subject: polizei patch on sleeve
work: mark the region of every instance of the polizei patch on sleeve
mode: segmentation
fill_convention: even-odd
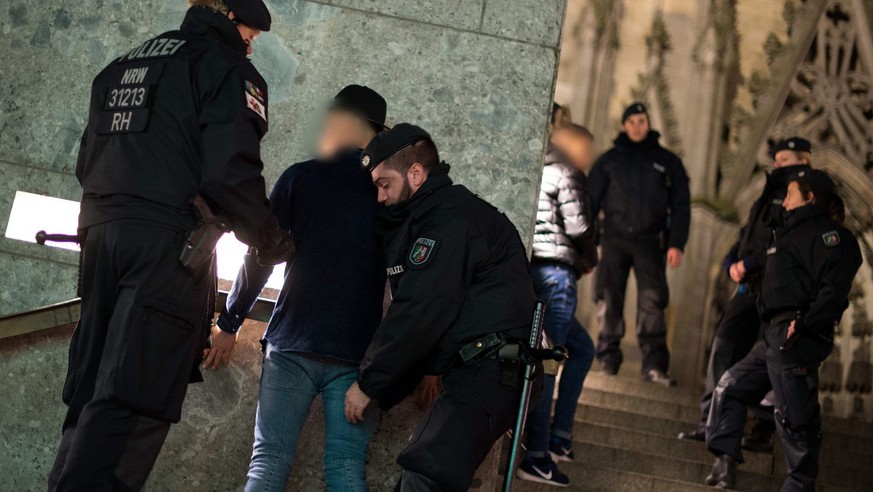
[[[822,238],[825,245],[831,247],[837,246],[840,242],[840,237],[837,231],[830,231],[823,234]]]
[[[259,88],[249,81],[245,81],[246,88],[244,93],[247,107],[256,113],[265,121],[267,121],[266,109],[263,92]]]
[[[409,256],[410,263],[415,266],[421,266],[428,262],[431,257],[436,245],[436,241],[423,237],[416,240],[411,249]]]

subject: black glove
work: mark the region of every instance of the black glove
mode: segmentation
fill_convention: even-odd
[[[269,247],[257,247],[257,261],[260,266],[273,266],[285,262],[291,261],[296,253],[296,247],[294,242],[290,235],[283,232],[280,238]]]

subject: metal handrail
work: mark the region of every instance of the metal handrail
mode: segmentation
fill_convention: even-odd
[[[70,300],[37,308],[32,310],[8,315],[0,316],[0,340],[79,322],[81,301],[78,297]],[[247,319],[265,322],[269,321],[275,304],[274,300],[259,297]],[[217,311],[226,303],[227,292],[220,291],[216,299]]]

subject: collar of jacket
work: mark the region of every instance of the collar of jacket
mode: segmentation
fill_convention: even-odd
[[[794,229],[803,223],[810,220],[822,217],[825,215],[825,211],[820,207],[814,204],[809,204],[785,213],[785,221],[784,232]]]
[[[428,178],[424,183],[408,201],[401,204],[386,207],[377,215],[377,228],[380,233],[385,233],[395,228],[404,222],[411,216],[420,216],[429,209],[437,202],[426,200],[438,190],[451,186],[453,183],[448,174],[451,166],[445,162],[441,162],[428,174]]]
[[[635,153],[636,152],[643,152],[654,148],[659,147],[659,143],[660,133],[654,130],[650,130],[645,139],[640,142],[635,142],[631,141],[626,132],[621,132],[615,140],[614,143],[615,147],[622,151]]]
[[[247,53],[247,47],[240,34],[233,22],[224,15],[210,8],[199,6],[194,6],[188,10],[180,28],[183,31],[202,36],[219,41],[245,56]]]

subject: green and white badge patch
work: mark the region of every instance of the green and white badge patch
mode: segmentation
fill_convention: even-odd
[[[830,231],[823,234],[822,237],[823,241],[826,246],[832,247],[836,246],[840,243],[840,239],[839,235],[837,231]]]
[[[421,266],[428,262],[431,257],[436,244],[434,240],[422,237],[416,240],[411,249],[409,256],[410,263],[414,266]]]

